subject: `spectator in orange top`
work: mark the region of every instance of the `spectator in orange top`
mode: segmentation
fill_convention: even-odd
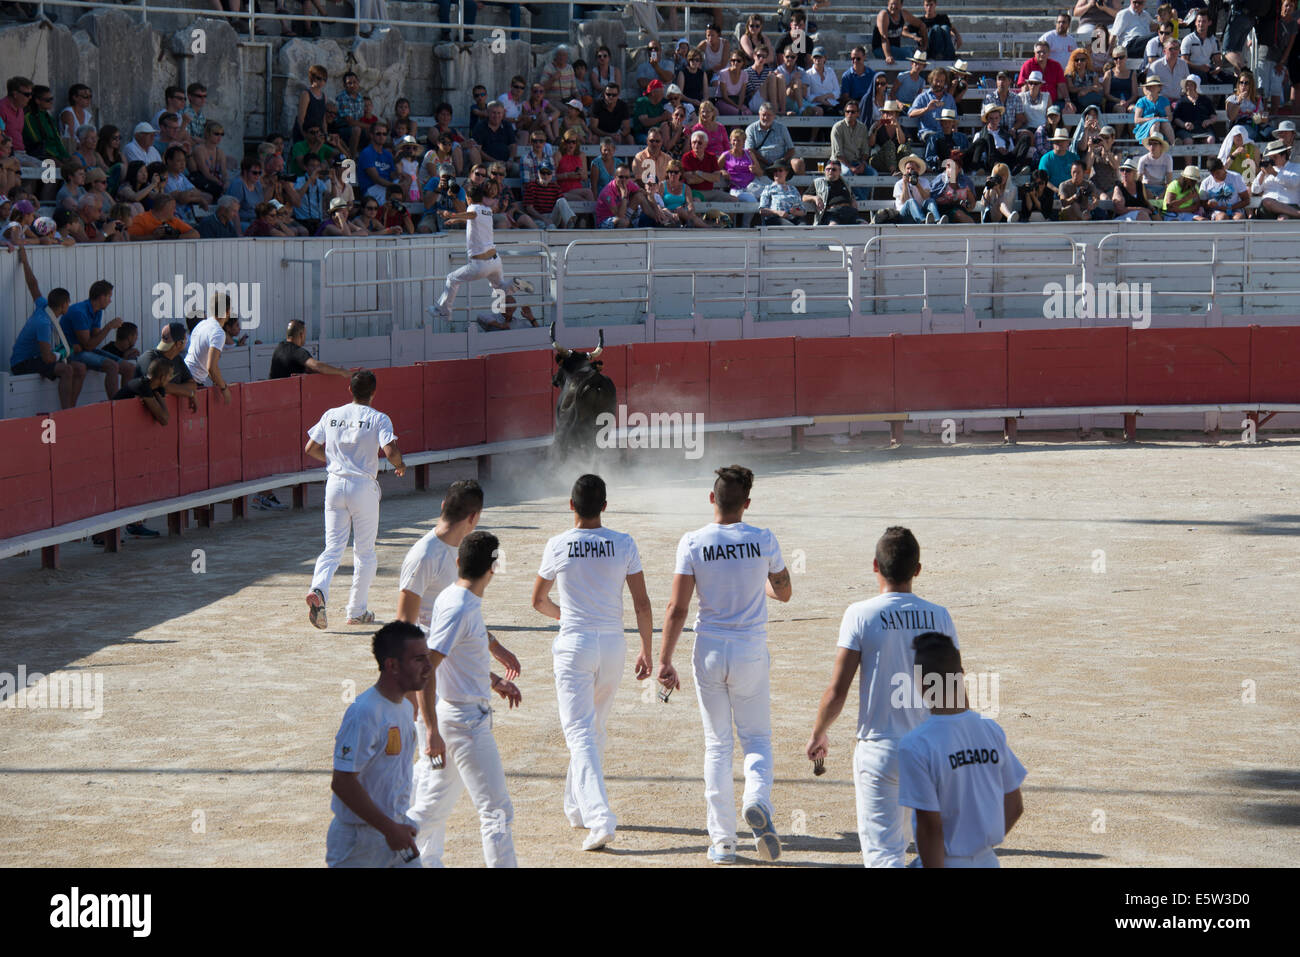
[[[165,195],[155,199],[153,208],[142,213],[134,218],[128,230],[132,240],[199,239],[197,231],[176,216],[175,201],[173,197]]]

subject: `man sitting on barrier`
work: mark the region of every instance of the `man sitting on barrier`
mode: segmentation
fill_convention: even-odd
[[[139,398],[146,409],[161,426],[167,426],[169,419],[169,411],[165,388],[172,375],[172,363],[161,357],[156,357],[150,363],[147,376],[138,376],[128,381],[111,396],[112,400]]]
[[[73,358],[90,370],[100,371],[104,374],[106,398],[112,398],[121,384],[135,377],[135,363],[113,354],[102,347],[104,340],[124,322],[119,316],[104,324],[104,311],[112,302],[113,284],[101,279],[91,285],[87,299],[71,305],[60,321],[63,333],[73,350]]]
[[[144,352],[137,360],[136,377],[148,377],[153,361],[160,358],[170,363],[172,374],[163,387],[167,393],[185,397],[191,412],[197,412],[198,407],[196,399],[197,387],[185,361],[185,350],[187,342],[187,331],[184,323],[176,321],[164,325],[157,346]]]
[[[88,369],[84,363],[72,360],[72,351],[59,325],[70,305],[70,295],[66,289],[54,288],[47,297],[43,295],[28,262],[25,247],[20,245],[17,249],[18,260],[24,273],[25,281],[35,308],[14,340],[10,363],[11,375],[37,374],[58,384],[60,407],[64,409],[75,407]]]

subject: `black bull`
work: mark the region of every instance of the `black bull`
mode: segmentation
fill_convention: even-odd
[[[561,455],[576,451],[594,450],[599,429],[598,417],[602,413],[616,414],[616,391],[613,381],[601,371],[600,355],[603,350],[603,329],[600,333],[598,347],[589,353],[564,349],[555,343],[554,325],[551,326],[551,340],[558,366],[551,384],[560,390],[556,404],[554,450]]]

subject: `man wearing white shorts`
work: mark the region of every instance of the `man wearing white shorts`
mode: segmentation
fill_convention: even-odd
[[[310,622],[319,629],[327,628],[326,610],[331,582],[349,540],[353,538],[354,570],[348,605],[348,624],[371,624],[376,618],[367,608],[368,591],[377,567],[375,544],[377,534],[381,493],[377,478],[379,449],[383,449],[399,478],[406,473],[390,417],[370,407],[377,384],[372,371],[361,369],[351,375],[350,386],[353,403],[328,410],[310,430],[305,452],[309,456],[327,464],[328,477],[325,492],[325,549],[317,559],[310,591],[306,597]]]
[[[699,586],[699,609],[694,628],[693,670],[705,736],[705,791],[710,862],[727,865],[736,861],[736,817],[732,771],[733,750],[732,721],[745,756],[744,818],[753,831],[758,855],[764,862],[778,859],[782,848],[773,823],[769,659],[766,643],[767,608],[765,596],[787,603],[792,593],[790,578],[772,531],[743,523],[753,482],[752,470],[736,465],[719,469],[709,500],[714,508],[714,522],[683,536],[678,547],[672,593],[664,624],[658,678],[666,690],[681,686],[671,658],[685,622],[693,591]]]
[[[939,631],[957,638],[949,611],[912,594],[912,580],[921,571],[919,544],[910,530],[896,525],[887,529],[877,543],[873,565],[880,595],[849,606],[842,618],[832,681],[822,698],[806,755],[811,760],[825,759],[829,752],[828,730],[843,708],[855,675],[861,666],[857,743],[853,758],[858,830],[864,863],[868,867],[903,867],[908,840],[907,812],[899,805],[898,742],[926,718],[920,697],[914,691],[912,639],[922,633]]]
[[[512,682],[498,680],[490,671],[490,639],[482,617],[482,595],[494,575],[493,566],[499,544],[495,535],[475,530],[462,540],[457,551],[458,579],[434,601],[428,643],[435,674],[421,691],[421,712],[427,723],[426,740],[420,762],[429,767],[420,771],[433,779],[418,789],[421,818],[417,839],[423,867],[441,867],[446,825],[461,793],[467,790],[479,816],[484,859],[488,867],[517,867],[511,831],[514,810],[507,792],[505,774],[493,734],[490,694],[494,689],[514,707],[522,698]]]
[[[930,717],[903,737],[899,745],[899,799],[902,807],[916,810],[917,822],[916,844],[923,867],[999,867],[993,848],[1000,844],[1024,811],[1020,786],[1028,773],[1007,744],[1005,732],[994,720],[970,711],[966,705],[961,656],[950,636],[933,632],[920,635],[913,640],[918,684],[925,688],[924,699],[930,707]]]
[[[373,636],[372,649],[381,671],[378,681],[348,706],[335,740],[331,806],[334,816],[327,834],[326,861],[329,867],[420,867],[414,838],[417,830],[405,816],[411,790],[413,764],[418,746],[406,694],[423,688],[433,673],[424,634],[414,625],[392,621]]]
[[[462,283],[485,278],[494,290],[499,290],[505,295],[502,301],[503,317],[492,314],[479,313],[477,320],[484,330],[511,328],[515,311],[514,298],[506,291],[502,262],[494,246],[493,210],[482,203],[486,195],[484,185],[472,184],[466,190],[468,205],[465,212],[450,214],[443,219],[444,226],[466,223],[467,264],[451,272],[445,279],[445,287],[435,307],[428,307],[428,311],[444,321],[450,321],[452,304]],[[523,314],[535,328],[539,323],[529,306],[523,306]],[[531,291],[530,285],[517,280],[511,284],[510,291]]]
[[[630,535],[603,527],[600,517],[606,506],[606,485],[598,475],[584,474],[574,483],[569,504],[575,516],[574,528],[548,540],[532,594],[532,607],[561,625],[552,649],[560,719],[571,756],[565,781],[564,812],[573,828],[589,828],[583,850],[598,850],[613,840],[617,823],[607,795],[603,773],[607,721],[623,671],[627,644],[624,636],[622,595],[625,583],[632,596],[642,646],[634,667],[638,682],[651,675],[652,611],[636,544]],[[558,602],[549,598],[553,586],[558,587]]]

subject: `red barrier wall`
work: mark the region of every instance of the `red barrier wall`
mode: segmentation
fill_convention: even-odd
[[[550,381],[553,374],[553,351],[547,350],[489,355],[485,357],[486,386],[485,390],[486,418],[485,436],[487,442],[545,435],[554,429],[554,411]]]
[[[416,366],[375,369],[377,384],[374,407],[388,415],[393,423],[399,449],[415,451],[422,447],[424,438],[424,420],[426,409],[423,394],[423,370]]]
[[[166,426],[160,425],[138,400],[112,401],[112,441],[116,508],[124,508],[177,495],[179,478],[178,441],[178,424],[174,412],[174,397],[168,397],[169,404],[173,404]]]
[[[707,420],[715,422],[791,416],[795,409],[795,358],[793,338],[752,340],[728,340],[711,343],[709,354],[709,401]]]
[[[1251,327],[1207,329],[1128,330],[1127,401],[1134,403],[1186,404],[1248,401],[1250,397],[1250,376],[1249,372]]]
[[[895,404],[900,411],[952,410],[1006,407],[1007,401],[1007,332],[924,335],[901,335],[895,337]]]
[[[299,379],[291,378],[248,383],[242,386],[243,413],[242,473],[245,481],[274,474],[300,471],[301,451],[306,442],[301,426],[300,388]]]
[[[0,457],[0,539],[49,528],[52,523],[51,445],[42,440],[44,416],[0,421],[0,448],[5,451]]]
[[[1115,327],[1057,330],[1013,331],[1008,333],[1008,405],[1012,407],[1064,407],[1086,405],[1121,404],[1115,401],[1126,393],[1127,327]]]
[[[465,447],[486,442],[486,407],[485,394],[486,364],[483,357],[449,360],[421,363],[417,366],[423,373],[423,401],[425,405],[423,450],[431,450]]]
[[[302,451],[308,440],[307,431],[318,423],[323,414],[328,410],[351,402],[349,379],[332,375],[309,374],[294,378],[300,385],[300,431],[298,449],[301,459],[301,468],[308,469],[320,467],[322,463],[309,457]]]
[[[1294,403],[1300,402],[1300,327],[1256,327],[1251,327],[1250,384],[1250,401]]]
[[[219,392],[213,389],[208,390],[208,431],[209,487],[218,487],[239,482],[243,479],[242,460],[242,429],[243,385],[231,385],[230,390],[230,403],[226,403]]]
[[[822,415],[894,411],[894,337],[855,338],[795,339],[795,407],[797,415]]]
[[[182,397],[174,397],[173,407],[177,421],[178,441],[178,494],[188,494],[209,489],[209,466],[208,403],[211,390],[199,390],[196,395],[197,411],[191,411],[187,400]]]
[[[627,358],[627,388],[625,394],[620,393],[619,401],[626,404],[630,412],[678,411],[694,413],[707,411],[709,401],[709,344],[704,342],[634,344],[629,347]]]
[[[59,525],[115,509],[112,413],[113,402],[102,402],[92,405],[53,413],[56,441],[50,445],[53,505],[52,510],[52,524]]]

